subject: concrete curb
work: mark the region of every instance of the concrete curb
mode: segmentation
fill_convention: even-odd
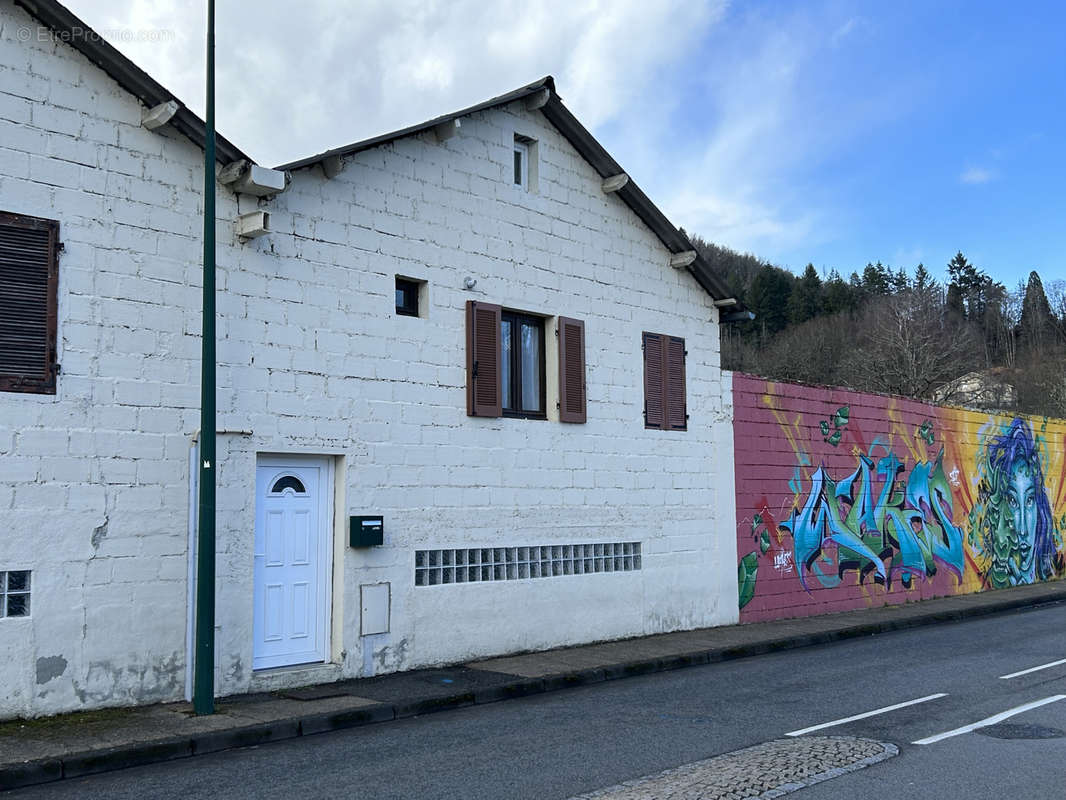
[[[876,634],[963,620],[1063,601],[1064,597],[1050,592],[1046,596],[1005,598],[961,609],[928,611],[903,618],[856,624],[832,630],[778,637],[736,646],[714,648],[663,657],[635,659],[601,667],[574,670],[538,678],[530,678],[452,695],[418,698],[395,704],[380,704],[354,709],[276,720],[272,722],[204,733],[190,738],[185,737],[99,749],[0,767],[0,791],[267,743],[506,700],[604,682],[749,657]]]

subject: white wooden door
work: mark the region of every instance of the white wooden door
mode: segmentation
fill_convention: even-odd
[[[254,564],[253,669],[260,669],[325,661],[327,656],[330,543],[332,494],[328,459],[261,457],[257,466]]]

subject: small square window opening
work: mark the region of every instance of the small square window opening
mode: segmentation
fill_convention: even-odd
[[[416,317],[420,315],[419,298],[421,283],[416,281],[397,276],[395,284],[395,308],[397,314]]]
[[[31,571],[8,571],[0,573],[0,618],[7,617],[24,617],[30,614]]]

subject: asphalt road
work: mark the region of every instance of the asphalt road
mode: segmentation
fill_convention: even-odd
[[[948,798],[1066,798],[1066,738],[1004,739],[973,731],[927,744],[912,744],[1024,705],[1066,693],[1066,663],[1005,680],[1001,676],[1066,658],[1066,605],[1045,608],[855,640],[760,657],[618,681],[511,701],[35,787],[11,794],[23,798],[290,798],[294,797],[453,798],[563,798],[780,737],[805,728],[938,694],[944,696],[816,731],[812,735],[864,736],[898,744],[901,755],[868,769],[803,790],[795,796],[804,800],[885,795]],[[1032,736],[1037,727],[1066,730],[1065,698],[1010,717],[1003,724],[1028,727],[992,730],[1001,734]]]

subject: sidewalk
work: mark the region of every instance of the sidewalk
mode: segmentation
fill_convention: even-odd
[[[266,694],[222,698],[213,716],[195,717],[186,703],[84,712],[49,718],[0,723],[0,790],[257,744],[622,678],[919,626],[953,621],[1066,600],[1066,580],[1051,583],[808,618],[695,630],[491,659],[447,668],[415,671]]]

